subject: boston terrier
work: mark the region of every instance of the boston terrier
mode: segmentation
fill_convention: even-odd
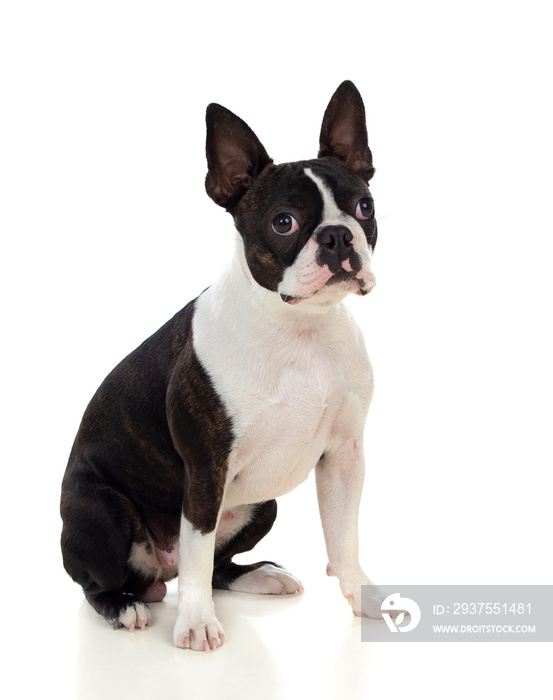
[[[324,114],[317,159],[275,165],[252,130],[228,109],[213,103],[207,109],[207,194],[232,215],[239,235],[233,260],[223,275],[127,357],[104,380],[85,411],[64,475],[61,500],[63,562],[68,574],[81,585],[88,601],[114,628],[143,629],[152,621],[148,603],[162,600],[166,592],[165,582],[178,576],[178,612],[173,636],[176,647],[204,650],[220,647],[226,639],[213,607],[212,588],[264,594],[302,594],[303,588],[298,578],[277,563],[265,561],[243,566],[232,561],[233,555],[250,550],[272,528],[277,512],[276,498],[296,488],[315,467],[318,500],[329,562],[326,573],[336,577],[355,614],[379,618],[382,597],[376,588],[371,602],[361,610],[361,585],[370,584],[358,561],[358,513],[364,476],[363,431],[373,389],[372,371],[360,330],[341,301],[349,294],[367,295],[376,283],[370,264],[378,235],[374,207],[368,184],[374,172],[361,95],[348,80],[336,90]]]

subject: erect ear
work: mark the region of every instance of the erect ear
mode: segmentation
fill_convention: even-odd
[[[227,109],[217,104],[209,104],[206,113],[206,124],[207,128],[206,151],[208,170],[205,184],[208,195],[219,205],[230,211],[250,186],[254,178],[272,161],[257,137],[246,123]]]
[[[361,176],[367,183],[373,175],[372,155],[368,145],[365,110],[360,93],[351,81],[344,81],[338,88],[330,100],[324,115],[320,136],[320,149],[317,157],[333,156],[337,157],[350,169]]]

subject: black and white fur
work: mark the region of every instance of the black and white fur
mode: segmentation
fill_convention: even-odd
[[[357,616],[361,614],[361,585],[370,583],[358,561],[358,512],[364,475],[363,430],[373,388],[372,372],[361,333],[342,301],[350,293],[366,295],[376,283],[370,265],[378,231],[368,183],[374,172],[367,140],[364,106],[356,87],[348,80],[337,89],[324,114],[318,159],[275,165],[249,126],[219,104],[207,107],[207,193],[231,213],[240,236],[228,271],[118,365],[104,381],[87,408],[73,447],[62,486],[62,546],[65,569],[82,586],[88,600],[114,627],[143,628],[152,621],[147,603],[163,599],[166,581],[178,575],[178,613],[174,631],[175,646],[200,650],[219,647],[225,638],[214,609],[211,587],[266,594],[302,593],[301,583],[293,574],[271,561],[238,566],[231,557],[252,548],[270,529],[276,516],[276,498],[298,486],[315,467],[318,498],[329,563],[326,572],[339,578],[341,589]],[[362,613],[380,618],[380,599],[376,592],[373,607]]]

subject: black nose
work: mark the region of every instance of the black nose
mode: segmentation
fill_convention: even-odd
[[[353,235],[349,228],[341,225],[331,225],[325,227],[318,233],[316,238],[321,247],[320,254],[318,257],[320,265],[327,264],[333,273],[341,268],[341,263],[352,255],[354,252],[351,242],[353,239]]]
[[[349,255],[349,249],[353,236],[349,228],[339,225],[332,225],[324,228],[320,231],[317,237],[318,242],[328,250],[344,259]]]

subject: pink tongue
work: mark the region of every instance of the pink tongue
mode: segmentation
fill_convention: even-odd
[[[290,305],[294,305],[298,304],[301,300],[302,299],[291,299],[291,300],[287,302]]]

